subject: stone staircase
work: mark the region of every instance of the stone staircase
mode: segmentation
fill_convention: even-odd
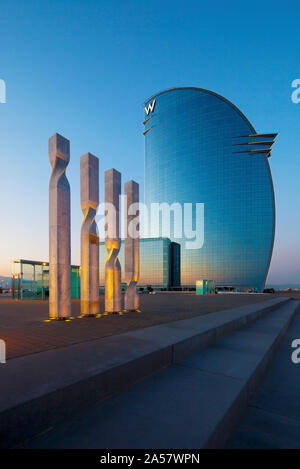
[[[28,445],[48,446],[58,432],[63,432],[64,426],[74,419],[81,419],[80,432],[81,438],[66,432],[57,445],[67,447],[122,448],[221,448],[227,441],[295,315],[299,303],[283,296],[259,303],[135,331],[119,335],[14,359],[1,369],[0,424],[0,447],[13,447],[29,439]],[[53,425],[54,429],[38,437],[33,437]],[[93,426],[89,420],[93,420],[93,415],[98,415]],[[87,430],[82,431],[86,419]]]

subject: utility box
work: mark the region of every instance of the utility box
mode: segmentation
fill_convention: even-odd
[[[198,280],[196,283],[196,294],[198,295],[215,294],[216,290],[216,283],[212,280]]]

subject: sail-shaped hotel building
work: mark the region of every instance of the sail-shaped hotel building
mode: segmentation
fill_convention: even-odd
[[[203,246],[196,249],[187,249],[184,235],[181,239],[176,238],[171,230],[171,240],[181,244],[181,286],[194,286],[198,279],[213,279],[218,286],[239,290],[253,289],[260,292],[264,287],[272,254],[275,229],[275,202],[273,185],[269,163],[271,148],[277,135],[276,133],[257,133],[252,125],[241,111],[225,98],[211,91],[192,87],[169,89],[156,94],[145,102],[144,134],[145,142],[145,202],[149,210],[152,203],[204,204]]]

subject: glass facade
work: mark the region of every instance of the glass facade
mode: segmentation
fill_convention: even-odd
[[[172,259],[172,244],[169,238],[142,238],[140,241],[140,273],[138,287],[151,287],[155,289],[169,289],[172,285],[173,279],[178,281],[178,273],[180,269],[180,246],[175,250],[176,256]],[[105,266],[107,255],[104,242],[100,242],[100,286],[104,288],[105,282]],[[124,265],[124,240],[121,243],[121,248],[118,256],[122,270],[122,283],[125,284]]]
[[[275,210],[273,184],[268,159],[276,134],[257,134],[245,116],[231,103],[224,98],[212,92],[197,88],[177,88],[158,93],[145,102],[145,119],[144,123],[145,147],[145,201],[149,210],[151,203],[204,203],[204,243],[201,249],[185,249],[185,235],[180,239],[174,237],[171,230],[170,239],[181,244],[181,285],[186,286],[195,286],[197,280],[203,278],[213,279],[218,286],[233,286],[237,289],[251,288],[258,291],[263,289],[268,271],[273,248],[275,224]]]
[[[175,242],[171,242],[171,286],[174,287],[180,287],[181,285],[180,272],[181,274],[181,264],[180,260],[181,250],[180,244]]]
[[[15,299],[45,299],[49,297],[49,264],[45,262],[42,262],[26,260],[21,259],[12,261],[12,294]],[[72,265],[71,268],[71,298],[76,299],[80,298],[80,267]]]

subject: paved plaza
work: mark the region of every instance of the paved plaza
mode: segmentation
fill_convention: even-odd
[[[258,303],[270,299],[274,295],[264,294],[236,294],[232,295],[224,294],[209,296],[197,296],[192,293],[156,293],[158,294],[140,295],[142,313],[131,312],[120,315],[114,315],[104,316],[104,296],[100,296],[100,310],[102,314],[100,318],[80,318],[80,300],[72,300],[72,320],[67,322],[55,320],[48,322],[48,301],[26,300],[20,301],[4,298],[0,298],[0,338],[6,341],[7,347],[7,360],[22,356],[93,340],[130,331],[179,320],[186,319],[253,303]]]

